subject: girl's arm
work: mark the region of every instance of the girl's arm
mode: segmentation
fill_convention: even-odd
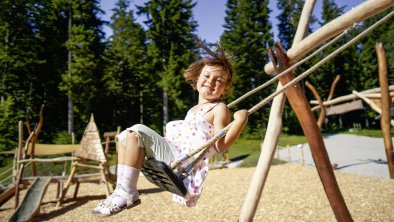
[[[234,120],[232,124],[224,137],[219,140],[215,143],[215,150],[219,153],[227,150],[238,138],[247,122],[248,118],[248,114],[247,110],[240,110],[234,113]],[[230,123],[231,116],[227,107],[225,107],[225,111],[223,107],[217,107],[219,108],[214,114],[214,119],[213,123],[215,129],[215,133],[224,128]]]

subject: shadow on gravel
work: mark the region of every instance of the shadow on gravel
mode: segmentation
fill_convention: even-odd
[[[383,164],[387,164],[387,161],[384,161],[380,159],[374,160],[376,159],[368,159],[368,160],[363,162],[351,164],[346,165],[334,168],[336,169],[339,170],[337,169],[342,169],[348,167],[359,165],[371,163]]]
[[[242,160],[247,158],[250,154],[245,154],[238,156],[230,159],[230,162],[234,162]]]
[[[139,193],[142,194],[151,194],[155,193],[166,192],[160,188],[151,188],[149,189],[138,189]]]
[[[92,196],[84,196],[78,197],[74,199],[69,199],[64,201],[64,204],[68,203],[73,202],[72,204],[65,206],[64,205],[60,207],[56,210],[50,213],[43,213],[34,218],[33,221],[46,221],[55,218],[68,212],[87,203],[88,202],[94,200],[100,200],[105,198],[107,196],[103,195],[96,195]],[[52,201],[48,202],[43,203],[45,204],[51,204],[56,205],[56,201]]]

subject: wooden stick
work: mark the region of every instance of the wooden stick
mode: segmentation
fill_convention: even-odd
[[[388,9],[394,5],[394,0],[368,0],[370,1],[365,1],[359,5],[343,15],[333,20],[317,30],[313,33],[304,39],[298,44],[287,51],[287,56],[291,62],[294,62],[334,36],[338,34],[357,23],[361,22],[379,13]],[[267,74],[272,74],[275,70],[271,61],[270,63],[266,64],[264,69]]]
[[[310,89],[312,93],[319,103],[319,104],[321,111],[319,115],[319,117],[317,123],[320,129],[321,129],[326,115],[326,107],[324,106],[321,98],[317,92],[317,90],[313,87],[314,86],[307,81],[306,81],[305,85]]]
[[[337,221],[353,221],[340,190],[333,171],[328,154],[325,147],[323,139],[308,102],[304,94],[303,93],[299,84],[296,84],[289,88],[285,92],[287,98],[300,123],[309,144],[313,159],[327,196]],[[278,58],[277,59],[284,66],[279,68],[278,72],[289,66],[286,56],[279,45],[274,49]],[[288,74],[279,78],[282,84],[286,84],[295,78],[293,73]]]
[[[361,99],[366,103],[375,111],[380,114],[381,114],[381,109],[371,100],[355,90],[353,90],[352,93]]]
[[[339,97],[338,97],[329,101],[322,102],[324,103],[322,104],[326,106],[333,105],[339,103],[345,102],[356,99],[359,97],[354,94],[349,94],[351,95],[347,95]],[[380,88],[375,88],[373,89],[367,90],[360,92],[359,93],[366,97],[371,93],[377,93],[381,91]],[[318,104],[318,101],[314,100],[311,100],[310,103],[313,104]],[[389,90],[392,91],[394,90],[394,85],[390,85],[392,86],[389,86]],[[313,111],[317,109],[321,107],[317,106],[312,108],[312,112]]]
[[[264,140],[261,144],[261,153],[254,173],[245,199],[241,211],[239,221],[253,221],[254,216],[267,178],[275,151],[276,150],[282,127],[282,117],[285,101],[286,103],[286,98],[282,92],[276,96],[273,100],[270,112],[266,133],[264,137]],[[293,46],[299,43],[307,32],[309,22],[316,0],[306,0],[303,9],[293,44]],[[279,82],[277,87],[277,91],[282,88],[282,84]]]
[[[327,101],[331,100],[334,94],[335,90],[336,87],[341,77],[340,75],[337,75],[332,84],[330,90],[328,98],[327,96]],[[320,102],[319,103],[320,105]]]
[[[391,128],[389,123],[391,119],[390,112],[391,107],[392,103],[391,97],[389,96],[388,83],[388,76],[387,67],[386,54],[384,49],[382,43],[376,43],[375,47],[377,52],[378,63],[379,77],[379,83],[381,90],[381,95],[382,111],[380,120],[381,126],[384,142],[385,150],[387,158],[388,168],[391,179],[394,179],[394,156],[392,140],[391,135]]]
[[[380,93],[369,93],[367,94],[363,93],[364,96],[371,99],[380,99],[382,98],[382,94]],[[394,92],[389,92],[389,97],[394,97]]]

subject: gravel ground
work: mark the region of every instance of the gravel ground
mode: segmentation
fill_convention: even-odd
[[[56,208],[55,198],[56,188],[55,183],[49,186],[42,205],[40,215],[34,219],[40,221],[59,221],[63,222],[74,221],[198,221],[237,221],[255,168],[212,169],[205,183],[203,195],[195,208],[186,208],[171,201],[171,194],[160,190],[141,176],[138,184],[142,204],[114,215],[109,218],[104,218],[91,214],[90,210],[105,196],[104,184],[81,184],[78,198],[72,201],[71,196],[74,190],[74,184],[70,189],[65,203],[60,208]],[[338,169],[334,171],[343,196],[354,221],[375,221],[384,222],[394,221],[394,180],[389,180],[386,159],[384,152],[383,139],[377,139],[348,135],[336,135],[325,138],[326,147],[332,163],[337,165]],[[284,149],[277,153],[281,159],[287,160],[289,152],[293,163],[272,166],[268,177],[253,221],[336,221],[311,158],[308,145],[304,144],[299,146],[292,147],[288,150]],[[0,221],[6,221],[12,213],[13,200],[10,200],[0,208]],[[304,153],[304,165],[301,164],[301,146]],[[25,194],[24,190],[21,197]]]
[[[70,199],[73,192],[74,186],[70,188],[67,201],[58,210],[54,201],[56,185],[52,184],[48,187],[41,209],[41,213],[35,220],[40,221],[121,221],[237,221],[255,168],[234,168],[211,170],[205,184],[203,195],[195,208],[187,208],[171,202],[171,194],[160,190],[148,182],[144,177],[140,177],[138,185],[142,204],[114,215],[109,218],[104,218],[93,215],[89,211],[105,196],[104,186],[99,184],[80,184],[79,197],[75,200]],[[330,206],[319,179],[316,169],[312,167],[289,163],[289,164],[272,166],[255,216],[253,221],[335,221],[335,217]],[[372,177],[360,176],[355,174],[336,172],[336,177],[347,205],[352,216],[355,221],[394,221],[394,180]],[[0,208],[0,221],[5,221],[12,213],[13,201],[9,201]]]

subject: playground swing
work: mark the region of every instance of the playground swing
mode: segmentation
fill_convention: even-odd
[[[193,169],[193,167],[204,155],[208,150],[210,146],[220,139],[225,136],[232,123],[231,123],[218,132],[214,137],[198,148],[191,151],[191,152],[180,157],[169,165],[163,162],[153,159],[146,160],[141,170],[147,180],[161,188],[172,193],[182,196],[186,196],[187,192],[182,180],[187,177]],[[250,115],[265,105],[270,101],[283,92],[309,75],[326,62],[363,37],[368,33],[391,17],[394,13],[394,11],[392,11],[373,25],[366,29],[351,40],[334,51],[303,73],[293,79],[250,109],[248,111],[248,115]],[[351,27],[304,59],[281,72],[267,82],[248,92],[228,105],[230,107],[234,105],[272,83],[280,77],[292,71],[297,67],[305,62],[335,42],[349,31]],[[177,168],[183,163],[198,154],[200,153],[188,168],[182,171],[178,171]],[[213,53],[201,44],[199,45],[208,51],[211,55]],[[274,57],[272,49],[269,52],[272,58]],[[279,46],[281,48],[280,43]]]

